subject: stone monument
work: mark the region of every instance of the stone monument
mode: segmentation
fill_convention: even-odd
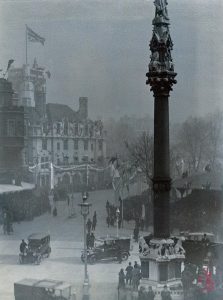
[[[171,185],[170,170],[169,137],[169,95],[173,85],[177,82],[175,78],[177,74],[174,71],[174,66],[171,55],[173,45],[169,30],[169,20],[166,0],[155,0],[155,17],[153,20],[153,32],[150,44],[151,58],[149,65],[149,72],[145,75],[148,77],[147,82],[150,86],[154,96],[154,160],[153,185],[154,227],[154,231],[153,236],[148,237],[140,241],[140,256],[142,271],[142,275],[141,286],[148,288],[150,285],[156,293],[156,300],[161,299],[161,292],[166,285],[173,299],[183,299],[183,293],[181,279],[181,266],[184,259],[184,250],[181,244],[181,240],[176,238],[170,238],[169,213],[169,205]]]

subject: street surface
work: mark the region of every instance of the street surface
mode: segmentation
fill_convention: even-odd
[[[76,216],[69,219],[72,203],[69,208],[66,201],[57,202],[58,216],[54,217],[49,214],[45,214],[36,218],[32,221],[21,222],[20,224],[14,224],[14,234],[9,236],[3,234],[2,227],[0,233],[0,300],[14,300],[14,282],[18,281],[24,278],[42,279],[47,278],[67,281],[73,284],[77,293],[77,300],[82,299],[80,298],[84,276],[84,266],[80,259],[81,251],[83,248],[83,218],[80,214],[80,209],[77,204],[83,201],[81,194],[75,194],[74,205]],[[92,300],[100,299],[117,300],[117,295],[118,273],[121,268],[126,268],[129,261],[139,261],[137,253],[138,247],[135,243],[129,260],[120,264],[115,261],[101,262],[88,266],[88,270],[91,287],[90,292]],[[36,232],[49,232],[51,237],[51,245],[52,251],[50,257],[43,260],[40,265],[20,265],[18,262],[19,246],[22,239],[26,239],[31,234]],[[97,223],[95,236],[116,235],[116,227],[107,228],[106,221],[106,210],[105,205],[107,200],[113,203],[114,195],[112,190],[106,190],[104,191],[96,191],[90,193],[88,202],[92,203],[90,216],[91,220],[95,209],[97,213]],[[120,235],[131,236],[133,231],[133,224],[124,223],[124,228],[119,229]]]

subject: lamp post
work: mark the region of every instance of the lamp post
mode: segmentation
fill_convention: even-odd
[[[88,198],[88,193],[84,193],[83,196],[83,202],[78,205],[81,207],[81,215],[83,216],[84,222],[84,257],[85,271],[84,275],[83,294],[83,300],[88,300],[89,298],[89,279],[87,269],[87,254],[86,235],[86,223],[87,217],[89,214],[89,209],[91,205],[91,204],[86,202]]]
[[[120,212],[119,208],[117,208],[116,213],[117,227],[117,239],[119,236],[119,220]]]

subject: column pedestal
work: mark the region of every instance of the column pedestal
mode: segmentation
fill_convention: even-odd
[[[183,300],[183,291],[181,279],[181,266],[183,261],[185,257],[183,253],[182,255],[179,250],[176,246],[176,244],[174,248],[174,241],[171,239],[152,239],[149,243],[145,245],[140,254],[141,266],[142,277],[139,289],[142,286],[148,291],[149,286],[151,286],[156,295],[155,300],[161,300],[161,293],[165,285],[167,286],[171,294],[173,300]]]

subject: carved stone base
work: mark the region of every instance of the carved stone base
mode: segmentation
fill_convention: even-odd
[[[140,255],[142,276],[142,277],[139,289],[142,285],[148,292],[149,286],[151,286],[156,295],[155,300],[161,300],[161,293],[165,285],[166,285],[171,294],[172,300],[184,300],[183,291],[181,279],[181,266],[183,261],[185,257],[179,243],[170,239],[151,239],[148,244],[141,247],[141,251]]]

